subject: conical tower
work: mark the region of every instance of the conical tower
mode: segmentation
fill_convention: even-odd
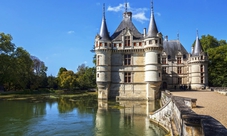
[[[163,48],[163,43],[162,34],[159,32],[158,31],[154,16],[153,5],[153,1],[151,1],[151,14],[149,26],[147,34],[146,33],[144,41],[145,55],[145,81],[147,84],[147,99],[150,100],[156,100],[160,93],[159,90],[161,83],[162,79],[161,62],[161,56]]]
[[[208,86],[208,58],[206,53],[204,52],[203,51],[199,38],[198,34],[198,30],[197,32],[196,41],[194,47],[192,47],[192,54],[190,55],[189,70],[189,81],[190,81],[189,85],[191,89],[202,89]]]
[[[100,33],[96,35],[95,42],[96,63],[96,79],[98,90],[98,98],[101,99],[108,99],[110,83],[111,81],[111,38],[110,38],[106,22],[105,13],[105,4],[103,4],[103,15],[100,29]]]

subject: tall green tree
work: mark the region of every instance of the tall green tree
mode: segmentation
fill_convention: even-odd
[[[72,90],[73,90],[77,83],[76,78],[76,77],[73,71],[63,71],[59,77],[59,84],[61,88],[67,89],[71,91]]]
[[[227,44],[226,40],[217,40],[215,37],[208,34],[209,35],[202,35],[200,39],[200,42],[204,51],[208,53],[208,57],[209,61],[208,66],[208,80],[209,86],[223,87],[227,87],[227,48]],[[194,45],[195,41],[193,44]]]
[[[225,87],[227,87],[227,44],[213,48],[210,48],[208,51],[209,59],[208,74],[209,82],[210,86]]]

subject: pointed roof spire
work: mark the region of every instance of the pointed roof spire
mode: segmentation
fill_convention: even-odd
[[[127,7],[128,9],[127,5],[128,6],[127,4],[127,0],[125,0],[125,13],[127,13]]]
[[[196,43],[195,41],[194,49],[192,55],[194,56],[198,56],[202,51],[202,46],[201,46],[198,34],[198,30],[197,30]]]
[[[178,42],[180,39],[180,35],[178,30],[177,37]]]
[[[156,37],[158,32],[158,31],[154,17],[153,2],[153,0],[151,0],[151,14],[149,26],[147,34],[148,39],[150,37]]]
[[[101,40],[105,40],[109,41],[110,39],[109,33],[107,28],[105,16],[105,4],[103,4],[103,16],[101,25],[100,30],[99,36],[100,35],[101,36]]]

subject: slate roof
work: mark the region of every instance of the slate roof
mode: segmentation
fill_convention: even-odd
[[[151,14],[150,21],[147,34],[147,38],[153,37],[157,37],[158,30],[157,27],[154,17],[154,13],[152,12]]]
[[[195,45],[193,48],[192,56],[199,56],[199,54],[203,51],[202,48],[201,44],[200,43],[199,37],[197,35]]]
[[[100,29],[100,33],[99,34],[101,38],[102,41],[110,41],[110,38],[106,23],[106,21],[105,17],[103,17]]]
[[[112,40],[115,41],[121,41],[122,39],[122,37],[121,37],[124,32],[124,29],[125,31],[127,27],[128,28],[132,34],[133,36],[134,41],[136,39],[143,39],[143,36],[137,29],[134,25],[130,18],[124,18],[120,24],[111,37]]]
[[[180,42],[179,40],[172,40],[170,41],[164,41],[163,44],[163,50],[167,55],[168,57],[170,54],[171,58],[169,59],[174,60],[175,60],[175,56],[177,56],[179,51],[180,53],[181,51],[182,55],[187,55],[188,53],[181,43]]]

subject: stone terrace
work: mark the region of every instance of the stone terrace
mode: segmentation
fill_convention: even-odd
[[[192,110],[198,114],[206,115],[210,115],[211,116],[217,120],[227,128],[227,96],[222,95],[211,91],[171,91],[172,95],[177,96],[188,97],[197,99],[197,104],[196,102],[197,107],[192,109]]]

